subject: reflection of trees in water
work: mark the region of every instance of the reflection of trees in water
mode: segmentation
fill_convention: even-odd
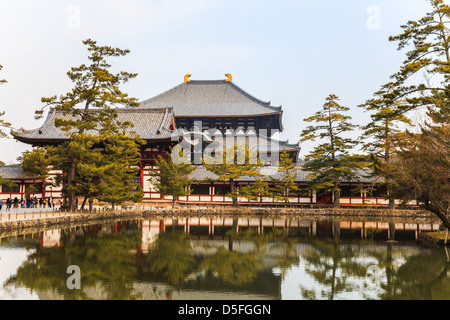
[[[294,241],[284,243],[276,241],[280,236],[279,231],[270,232],[264,235],[258,235],[252,228],[238,233],[234,229],[226,234],[230,238],[228,248],[216,248],[211,254],[194,257],[192,247],[189,241],[190,236],[182,231],[167,231],[158,235],[152,249],[145,258],[150,270],[169,283],[179,287],[193,270],[200,275],[213,274],[223,282],[233,285],[241,285],[256,280],[259,272],[264,268],[264,260],[269,249],[280,252],[274,259],[275,266],[280,268],[284,274],[293,263],[298,263],[298,255],[294,248]],[[247,245],[245,252],[237,251],[235,246],[239,243]],[[210,246],[206,244],[206,249],[211,250]]]
[[[256,279],[257,271],[261,268],[262,264],[261,258],[256,252],[246,253],[242,253],[233,251],[229,251],[223,248],[219,248],[213,255],[205,257],[199,267],[201,270],[210,271],[220,277],[222,281],[235,285],[239,285],[247,283]]]
[[[304,286],[300,285],[300,289],[304,298],[309,299],[327,299],[332,300],[340,293],[353,291],[354,289],[348,279],[355,277],[363,277],[366,273],[366,267],[362,263],[355,259],[359,251],[359,247],[339,245],[337,242],[329,242],[316,240],[311,242],[310,248],[306,250],[302,257],[307,263],[306,268],[306,272],[312,276],[315,280],[327,289],[322,290],[319,298],[314,291],[306,289]]]
[[[131,234],[124,229],[118,233],[112,234],[87,234],[83,236],[76,236],[74,232],[64,231],[61,238],[63,247],[37,248],[36,253],[30,255],[27,260],[17,271],[17,283],[39,293],[49,293],[52,299],[60,297],[66,299],[106,299],[110,300],[123,299],[136,299],[132,292],[137,273],[136,266],[136,257],[134,251],[140,244],[141,236],[138,232]],[[68,265],[76,265],[80,267],[81,273],[81,290],[69,290],[65,282],[69,276],[66,272]],[[82,234],[87,232],[82,226]]]
[[[371,241],[359,241],[353,244],[345,244],[334,241],[311,240],[300,258],[296,245],[302,242],[296,237],[289,236],[289,228],[264,230],[264,234],[258,234],[258,228],[228,231],[229,245],[217,248],[211,239],[205,254],[194,254],[190,235],[182,231],[170,230],[159,234],[147,255],[135,250],[141,245],[141,235],[135,222],[130,222],[117,233],[107,232],[104,225],[101,232],[94,232],[94,228],[89,227],[89,233],[83,226],[76,231],[63,231],[61,235],[62,247],[44,248],[35,245],[33,252],[17,272],[17,283],[39,293],[50,293],[52,298],[77,299],[137,299],[133,289],[143,271],[144,263],[152,278],[180,288],[193,272],[204,279],[213,275],[221,284],[228,284],[233,288],[260,281],[261,272],[278,268],[282,279],[302,258],[306,273],[318,283],[312,289],[304,284],[299,285],[304,299],[332,299],[344,297],[349,293],[359,290],[362,298],[370,299],[373,292],[377,299],[450,299],[449,261],[441,248],[430,248],[406,247],[388,243],[384,246],[375,244]],[[68,290],[65,282],[69,276],[66,272],[68,265],[78,265],[81,270],[81,290]],[[374,264],[381,272],[382,280],[374,292],[364,284],[368,277],[367,269]]]
[[[147,255],[147,262],[151,271],[156,273],[162,277],[166,281],[175,286],[179,286],[194,266],[195,260],[192,255],[192,248],[188,240],[189,235],[181,231],[167,231],[158,235],[153,247]]]
[[[264,268],[264,259],[268,257],[269,251],[276,253],[273,259],[273,267],[279,267],[282,279],[292,265],[298,263],[299,258],[294,246],[295,241],[287,238],[288,230],[278,229],[274,229],[263,234],[258,235],[256,229],[248,229],[239,233],[234,229],[226,233],[229,237],[229,243],[228,250],[220,249],[213,255],[206,258],[200,266],[201,269],[215,272],[221,277],[223,281],[233,284],[243,284],[256,279],[258,271]],[[248,252],[235,252],[233,243],[247,243],[251,250]]]
[[[431,300],[450,300],[450,277],[449,272],[450,268],[450,264],[443,249],[439,248],[434,248],[408,258],[406,262],[397,269],[393,271],[393,275],[391,281],[384,287],[385,291],[380,297],[384,299],[390,299],[401,300],[399,299],[414,300],[422,299]]]
[[[445,254],[442,249],[438,248],[421,249],[420,251],[402,247],[397,247],[392,243],[387,243],[385,247],[377,245],[372,245],[368,242],[362,242],[357,245],[346,245],[322,241],[313,241],[302,257],[306,263],[305,272],[324,288],[318,294],[316,288],[310,289],[300,284],[301,295],[306,299],[335,299],[338,295],[358,291],[363,299],[370,299],[370,292],[373,288],[377,299],[406,299],[410,300],[417,299],[450,299],[450,291],[449,263]],[[370,266],[375,266],[379,271],[375,278],[367,272]],[[368,285],[375,280],[374,287]]]

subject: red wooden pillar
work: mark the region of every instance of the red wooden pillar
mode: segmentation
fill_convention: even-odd
[[[44,231],[40,232],[40,247],[42,248],[44,244],[44,232],[42,232]]]
[[[46,180],[44,177],[42,184],[42,198],[45,198],[46,196],[46,190],[45,186]]]
[[[210,222],[209,233],[210,237],[212,235],[214,235],[214,227],[213,220],[211,217]]]
[[[21,181],[20,196],[22,200],[24,198],[23,194],[24,196],[24,193],[26,186],[24,183],[24,181]],[[20,204],[19,207],[20,209]]]

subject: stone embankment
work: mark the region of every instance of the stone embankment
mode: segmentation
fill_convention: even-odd
[[[60,225],[97,221],[99,222],[107,220],[116,219],[174,217],[186,216],[190,217],[219,216],[257,216],[286,218],[287,217],[304,217],[311,220],[321,220],[330,219],[339,220],[356,219],[360,221],[387,220],[394,222],[403,222],[413,219],[418,222],[427,222],[435,218],[432,214],[424,210],[393,210],[381,209],[343,208],[334,209],[330,208],[257,208],[241,207],[237,208],[227,207],[187,207],[173,209],[164,207],[148,210],[122,211],[115,212],[109,211],[105,212],[87,213],[58,214],[48,217],[44,217],[28,219],[20,219],[0,221],[0,230],[6,230],[36,227],[46,227]]]

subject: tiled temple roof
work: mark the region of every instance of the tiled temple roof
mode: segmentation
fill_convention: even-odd
[[[158,109],[117,109],[118,115],[117,121],[123,122],[128,121],[134,124],[134,127],[130,128],[129,131],[134,131],[144,140],[161,140],[170,139],[172,131],[170,128],[173,122],[173,108],[160,108]],[[39,128],[31,130],[19,131],[12,131],[11,133],[15,139],[23,142],[32,144],[39,141],[52,142],[56,142],[68,139],[67,134],[55,125],[55,119],[75,119],[70,115],[63,115],[62,111],[58,111],[51,109],[43,125]],[[87,133],[94,133],[94,131],[91,132],[87,131]]]
[[[194,171],[190,174],[189,178],[199,181],[212,180],[217,181],[218,176],[210,171],[206,169],[206,167],[202,165],[196,167]],[[281,179],[281,172],[275,167],[267,166],[262,168],[258,171],[268,177],[271,177],[275,179]],[[294,182],[307,182],[308,178],[307,177],[309,173],[306,171],[302,170],[302,165],[298,163],[296,167],[297,171],[297,175]],[[358,180],[352,181],[341,181],[347,183],[372,183],[376,181],[375,178],[366,177],[361,170]],[[250,182],[255,181],[255,177],[243,177],[234,180],[237,182]]]
[[[143,109],[169,107],[173,107],[174,111],[176,117],[205,117],[246,116],[281,114],[282,112],[281,107],[270,106],[270,102],[265,102],[258,99],[249,94],[230,81],[222,80],[191,80],[193,81],[183,83],[165,92],[147,100],[141,102],[139,108]]]
[[[35,179],[39,177],[31,177],[26,175],[23,171],[20,165],[6,165],[4,166],[0,166],[0,176],[6,179],[16,180],[27,179]],[[190,174],[189,178],[199,181],[212,180],[217,181],[218,176],[211,172],[207,170],[205,166],[201,165],[200,166],[196,166],[195,170]],[[275,167],[268,166],[260,168],[260,172],[265,175],[277,179],[281,179],[281,172]],[[307,178],[308,172],[302,170],[302,164],[297,164],[297,176],[295,179],[296,182],[306,182],[309,180]],[[362,172],[357,181],[344,181],[342,182],[355,183],[371,183],[375,182],[375,178],[366,177]],[[252,177],[240,177],[242,178],[234,180],[237,182],[251,182],[256,180]]]
[[[32,179],[37,179],[38,177],[29,176],[25,174],[21,166],[22,165],[6,165],[4,166],[0,166],[0,177],[4,178],[5,179],[15,180]]]

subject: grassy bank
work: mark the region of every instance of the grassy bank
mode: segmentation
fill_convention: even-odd
[[[421,240],[434,244],[441,246],[445,245],[445,241],[447,232],[445,229],[444,231],[428,232],[422,232],[420,236]],[[450,244],[450,240],[448,240],[446,244],[448,247]]]

